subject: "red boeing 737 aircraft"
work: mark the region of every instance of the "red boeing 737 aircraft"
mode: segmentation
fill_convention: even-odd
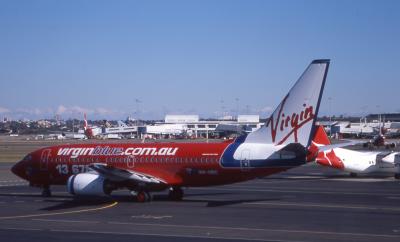
[[[93,195],[97,196],[108,195],[116,189],[128,189],[135,193],[139,202],[149,201],[151,197],[150,192],[169,189],[170,198],[174,200],[181,200],[183,196],[182,187],[222,185],[239,182],[280,172],[303,164],[308,160],[309,148],[315,129],[315,123],[329,66],[329,60],[314,60],[305,71],[273,113],[265,126],[254,132],[240,137],[231,142],[215,143],[146,143],[81,144],[61,145],[40,149],[29,154],[12,167],[12,172],[29,182],[31,186],[37,186],[43,188],[43,196],[51,196],[50,186],[66,184],[69,192],[74,195]]]

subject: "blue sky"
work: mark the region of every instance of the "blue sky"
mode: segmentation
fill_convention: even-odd
[[[1,0],[0,5],[0,83],[0,116],[36,118],[53,116],[56,112],[64,118],[79,117],[86,111],[91,118],[123,118],[128,115],[135,116],[138,108],[140,118],[162,118],[165,113],[186,114],[199,114],[203,117],[217,117],[223,112],[236,113],[237,105],[241,113],[261,114],[264,118],[277,105],[312,59],[328,58],[332,60],[321,108],[320,114],[356,114],[374,112],[399,112],[400,28],[400,1],[392,1],[208,1],[37,1]]]

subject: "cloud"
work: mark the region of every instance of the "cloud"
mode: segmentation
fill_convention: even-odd
[[[90,109],[81,107],[79,106],[74,106],[70,108],[71,112],[77,114],[81,114],[85,113],[90,114],[94,113],[94,111]]]
[[[6,114],[12,118],[17,119],[34,119],[53,118],[56,114],[61,116],[63,119],[74,118],[83,118],[83,114],[86,113],[89,119],[117,119],[124,118],[130,114],[130,112],[102,107],[89,108],[76,105],[72,105],[70,106],[61,104],[54,108],[32,107],[26,107],[18,108],[11,110],[7,108],[0,106],[0,115],[4,115]]]
[[[61,115],[75,115],[79,114],[81,115],[85,113],[89,114],[93,114],[94,112],[95,111],[87,108],[86,108],[78,106],[74,106],[68,107],[63,105],[59,105],[57,109],[56,114]]]
[[[57,108],[55,113],[64,117],[81,117],[85,113],[87,114],[89,119],[92,118],[120,118],[121,115],[125,115],[126,113],[127,112],[119,111],[102,107],[92,108],[82,107],[77,105],[73,106],[59,105]]]
[[[58,107],[56,113],[57,114],[62,115],[60,114],[64,114],[67,110],[67,108],[65,106],[61,105],[59,106]]]
[[[9,109],[2,107],[0,107],[0,113],[8,113],[11,111]]]
[[[100,107],[95,109],[95,114],[102,115],[111,115],[117,113],[116,111],[115,113],[115,111]]]
[[[52,110],[50,109],[32,108],[19,108],[15,110],[16,115],[17,114],[23,114],[34,115],[38,115],[51,114],[52,112]]]
[[[160,114],[162,112],[158,112],[149,110],[144,110],[139,113],[134,113],[130,110],[117,109],[113,108],[103,107],[90,107],[92,108],[76,105],[69,105],[61,104],[52,108],[47,107],[25,107],[13,109],[12,110],[4,107],[0,107],[0,116],[4,116],[5,114],[11,118],[16,119],[29,119],[36,120],[46,118],[54,118],[54,115],[60,115],[62,119],[66,119],[73,118],[83,119],[83,115],[85,112],[88,116],[88,119],[108,119],[113,120],[124,119],[129,116],[134,118],[145,119],[160,119],[164,118],[164,115]],[[187,113],[195,110],[189,110],[187,111],[182,111],[182,113]]]

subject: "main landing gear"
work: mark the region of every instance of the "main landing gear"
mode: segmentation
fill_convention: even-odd
[[[152,201],[152,196],[148,191],[142,190],[140,191],[131,191],[131,194],[135,196],[136,197],[136,201],[140,203],[148,202]],[[183,197],[184,193],[182,189],[179,187],[171,187],[169,190],[169,192],[168,196],[170,200],[177,201],[181,201]]]
[[[358,174],[356,173],[351,172],[350,175],[350,177],[354,178],[358,176]]]
[[[52,195],[50,188],[50,186],[46,185],[42,187],[44,188],[43,189],[41,195],[44,197],[51,197]]]
[[[169,191],[169,198],[174,201],[181,201],[183,197],[184,193],[182,189],[179,187],[171,187]]]
[[[152,197],[150,193],[146,191],[139,191],[138,193],[137,191],[136,198],[137,202],[143,203],[146,202],[150,202],[152,199]]]

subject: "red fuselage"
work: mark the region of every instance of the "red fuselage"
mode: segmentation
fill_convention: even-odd
[[[123,169],[145,174],[159,178],[166,182],[170,186],[207,186],[234,183],[268,175],[288,169],[288,167],[248,168],[250,167],[225,168],[220,165],[221,156],[231,141],[222,143],[150,143],[146,144],[130,143],[120,144],[116,143],[110,144],[79,144],[55,146],[41,149],[31,153],[13,167],[12,171],[19,176],[29,181],[32,185],[39,186],[56,184],[60,185],[65,184],[71,175],[88,171],[88,165],[95,163],[102,163],[112,167]]]

